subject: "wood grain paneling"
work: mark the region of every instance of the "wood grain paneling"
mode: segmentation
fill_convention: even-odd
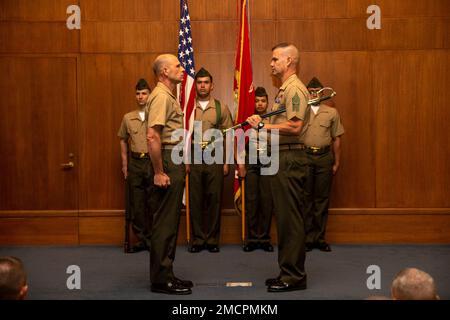
[[[79,51],[79,30],[68,30],[65,22],[0,22],[0,53],[73,53]]]
[[[360,243],[375,244],[390,244],[394,243],[413,244],[450,243],[450,237],[448,231],[450,227],[450,209],[417,209],[413,208],[399,209],[374,209],[356,208],[348,209],[330,209],[329,223],[327,230],[327,240],[333,244],[356,244]],[[7,213],[0,211],[0,243],[10,245],[57,244],[110,244],[123,245],[124,225],[124,219],[123,212],[102,210],[102,212],[94,211],[85,211],[84,216],[79,218],[73,217],[63,217],[68,212],[61,212],[59,216],[50,218],[48,213],[41,212],[42,217],[9,218]],[[222,215],[221,244],[241,244],[241,217],[226,209]],[[185,216],[182,215],[179,228],[178,245],[186,244],[186,237]],[[272,243],[277,244],[276,217],[273,217],[271,235]]]
[[[80,6],[82,9],[82,16],[84,21],[159,21],[161,18],[161,1],[135,0],[80,0]]]
[[[249,7],[250,21],[261,20],[272,20],[276,19],[277,12],[278,0],[249,0]]]
[[[309,1],[287,0],[277,0],[278,4],[278,19],[319,19],[342,18],[366,18],[370,15],[365,12],[370,5],[377,5],[381,8],[382,17],[437,17],[448,16],[450,9],[450,3],[446,0],[433,0],[429,1],[417,0],[402,0],[398,1],[384,0],[323,0]]]
[[[178,43],[178,24],[173,22],[162,24],[158,22],[105,22],[84,22],[81,31],[81,52],[86,53],[106,53],[104,52],[121,53],[131,52],[140,53],[155,53],[172,52],[176,54]]]
[[[449,1],[445,0],[432,0],[428,1],[418,0],[403,0],[399,1],[383,0],[347,0],[350,17],[356,17],[360,15],[367,17],[368,15],[366,12],[367,7],[373,4],[375,4],[379,6],[381,10],[382,18],[402,18],[409,17],[407,18],[416,17],[449,17],[450,7]]]
[[[74,245],[78,244],[78,218],[74,217],[53,217],[31,218],[2,218],[0,214],[0,244],[5,245]]]
[[[200,20],[224,20],[228,21],[237,19],[237,7],[235,1],[221,1],[199,0],[194,1],[189,1],[189,12],[191,17],[191,21]]]
[[[330,215],[327,230],[327,239],[332,243],[366,243],[377,244],[408,243],[412,244],[445,243],[450,243],[450,215],[380,215],[362,214],[360,215]]]
[[[25,21],[29,22],[34,21],[63,21],[65,22],[68,16],[66,12],[68,6],[79,4],[79,0],[2,0],[0,3],[0,21]]]
[[[79,245],[96,244],[123,244],[124,238],[124,217],[79,217]]]
[[[221,20],[235,20],[237,23],[238,17],[238,2],[234,0],[221,1],[199,0],[189,1],[189,8],[191,19],[192,21]],[[276,12],[276,4],[278,0],[250,0],[250,19],[262,19],[260,20],[274,19]],[[175,0],[171,0],[169,1],[162,1],[161,8],[162,21],[178,21],[179,17],[179,1]]]
[[[377,71],[374,75],[374,101],[377,109],[376,118],[376,175],[377,207],[450,207],[450,148],[450,136],[447,132],[450,118],[447,106],[446,87],[450,80],[448,65],[450,58],[449,52],[438,51],[432,52],[380,52],[375,55],[374,63],[377,67]]]
[[[180,16],[179,11],[180,5],[179,1],[161,1],[161,13],[162,21],[171,21],[179,23]],[[189,9],[191,15],[191,5],[189,2]]]
[[[78,210],[0,210],[0,218],[27,218],[40,217],[38,218],[47,217],[78,217]],[[109,212],[108,215],[111,216],[111,212]]]
[[[4,75],[0,81],[1,110],[0,125],[0,175],[2,179],[2,192],[0,192],[0,209],[25,210],[77,209],[77,173],[78,169],[77,128],[76,58],[62,58],[0,57],[0,74]],[[75,162],[75,168],[63,170],[60,165],[69,161]],[[74,154],[73,158],[68,157],[70,153]]]
[[[252,21],[250,27],[252,32],[251,37],[250,36],[252,52],[271,51],[272,47],[276,44],[277,40],[276,35],[276,23],[273,21]],[[237,40],[237,33],[235,37]]]
[[[236,48],[238,27],[237,23],[232,21],[191,21],[192,31],[192,35],[194,43],[194,49],[196,53],[201,53],[205,52],[212,53],[224,53],[235,52]]]
[[[354,50],[417,49],[432,49],[447,48],[447,43],[448,31],[450,24],[449,19],[444,18],[440,19],[433,18],[391,19],[386,18],[382,20],[382,25],[381,30],[371,30],[367,29],[365,19],[293,20],[278,21],[277,26],[277,37],[280,42],[292,42],[302,51],[331,51]]]
[[[327,0],[307,1],[285,0],[277,0],[278,18],[281,19],[291,19],[295,20],[300,19],[316,19],[339,18],[344,18],[348,17],[351,5],[351,0]],[[365,14],[367,6],[362,9]]]
[[[373,84],[372,75],[374,71],[371,57],[368,53],[362,52],[308,52],[300,54],[300,77],[306,85],[314,75],[326,86],[331,86],[338,94],[333,98],[334,106],[338,109],[346,132],[342,137],[342,150],[340,171],[335,177],[332,193],[332,207],[364,207],[369,208],[375,206],[375,162],[375,151],[373,147],[375,139],[374,125],[375,111],[372,95],[372,88]]]

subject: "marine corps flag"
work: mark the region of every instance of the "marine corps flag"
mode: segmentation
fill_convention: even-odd
[[[255,102],[252,74],[251,53],[250,49],[249,32],[248,9],[249,7],[248,0],[238,0],[240,3],[240,25],[238,37],[238,41],[236,54],[234,83],[235,105],[236,107],[235,112],[234,123],[236,124],[244,122],[248,117],[254,114],[254,100]],[[234,184],[234,201],[236,209],[240,212],[242,208],[241,193],[241,188],[239,180],[236,173]],[[238,153],[243,151],[238,148]]]

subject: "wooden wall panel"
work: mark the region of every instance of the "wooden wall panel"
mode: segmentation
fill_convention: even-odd
[[[122,245],[124,240],[124,227],[125,223],[123,217],[79,217],[79,245],[100,244],[115,244]]]
[[[81,53],[125,53],[129,52],[136,53],[162,53],[171,52],[176,53],[178,42],[178,24],[174,22],[163,24],[156,22],[83,22],[81,33]]]
[[[30,218],[2,218],[0,213],[0,245],[7,245],[78,245],[78,218],[74,217],[52,217]]]
[[[276,23],[273,21],[259,21],[253,20],[250,25],[251,31],[251,35],[250,39],[251,43],[252,53],[258,52],[265,51],[271,52],[272,47],[277,44]],[[237,40],[237,33],[234,35],[235,39],[235,44]]]
[[[252,22],[252,41],[253,51],[270,50],[273,45],[283,41],[295,43],[301,51],[366,50],[379,49],[401,49],[444,48],[448,47],[447,32],[450,26],[450,19],[415,18],[417,19],[384,19],[382,29],[374,31],[366,28],[365,19],[305,20],[290,20],[274,22],[256,20]],[[178,25],[175,21],[163,24],[155,22],[84,22],[81,31],[81,52],[171,52],[176,53]],[[237,26],[236,21],[197,21],[193,20],[192,25],[195,52],[234,52],[236,46]],[[342,34],[352,35],[347,37],[341,37]],[[430,30],[434,30],[430,37]]]
[[[222,53],[220,54],[235,52],[236,47],[238,27],[235,21],[222,21],[218,22],[214,21],[191,21],[192,30],[192,34],[194,45],[194,49],[196,53],[204,52],[215,53]]]
[[[277,37],[280,42],[289,42],[293,43],[298,47],[300,51],[331,51],[354,50],[415,49],[431,49],[448,48],[447,36],[450,25],[449,19],[444,18],[440,19],[432,18],[397,19],[386,19],[382,19],[382,26],[381,30],[371,30],[367,29],[365,19],[345,19],[323,20],[280,20],[277,24]],[[346,37],[342,37],[345,33]]]
[[[450,9],[450,3],[446,0],[432,0],[428,1],[418,0],[404,0],[400,1],[382,0],[323,0],[309,1],[287,0],[273,0],[278,2],[278,19],[321,19],[344,18],[366,18],[370,15],[365,12],[370,5],[377,5],[381,8],[382,17],[438,17],[447,16]]]
[[[450,53],[441,51],[429,52],[418,51],[414,52],[380,52],[376,54],[374,61],[378,71],[374,75],[374,98],[377,109],[376,122],[376,171],[377,207],[450,207],[450,137],[447,133],[450,121],[447,98],[444,93],[450,80],[448,65],[450,61]]]
[[[394,243],[415,244],[449,243],[450,239],[448,231],[450,227],[450,211],[440,210],[426,210],[404,209],[399,210],[385,209],[367,210],[363,209],[331,209],[327,231],[327,240],[333,244],[390,244]],[[66,216],[50,217],[42,212],[42,216],[19,218],[9,218],[0,211],[0,243],[8,245],[64,244],[68,245],[109,244],[123,245],[124,229],[124,222],[123,211],[120,215],[115,211],[102,210],[104,212],[80,212],[80,218]],[[223,213],[222,220],[221,244],[241,244],[241,220],[239,216],[228,213]],[[179,228],[178,245],[186,245],[186,235],[185,216],[182,215]],[[276,216],[272,221],[271,237],[273,243],[277,244]]]
[[[179,23],[180,16],[179,11],[180,5],[179,1],[161,1],[161,13],[162,21],[170,21]],[[191,7],[191,3],[189,3],[189,9],[190,13],[192,12]]]
[[[327,238],[331,243],[374,244],[383,244],[402,243],[415,244],[450,243],[450,215],[397,215],[375,215],[371,214],[351,215],[335,215],[331,214],[329,218],[327,233]]]
[[[450,3],[446,0],[432,0],[428,1],[418,0],[404,0],[400,1],[382,0],[346,0],[349,4],[349,11],[350,17],[356,17],[360,15],[367,17],[368,15],[366,12],[367,7],[373,4],[379,5],[383,17],[390,18],[402,18],[406,17],[410,18],[415,17],[448,17],[450,10]]]
[[[366,27],[365,20],[359,19],[343,19],[327,20],[279,20],[277,23],[277,36],[278,42],[289,42],[295,44],[300,51],[322,51],[345,50],[363,50],[369,48],[369,31]],[[342,38],[343,34],[349,35]]]
[[[189,1],[189,8],[190,16],[192,21],[205,21],[207,20],[212,21],[225,20],[229,21],[238,19],[237,2],[233,0],[221,1],[199,0]],[[267,19],[266,14],[273,15],[273,7],[276,0],[250,0],[252,13],[258,18]],[[162,1],[161,6],[161,15],[163,21],[179,21],[179,1],[175,0],[168,1]],[[253,3],[258,3],[258,8],[254,8]]]
[[[277,0],[278,18],[281,19],[318,19],[341,18],[349,17],[349,13],[351,6],[351,0],[327,0],[307,1],[285,0]],[[366,5],[362,10],[365,12],[367,7]]]
[[[192,21],[199,20],[224,20],[228,21],[237,19],[237,9],[235,1],[221,1],[199,0],[194,1],[189,1],[189,11]],[[176,11],[178,15],[177,14],[177,19],[179,19],[179,11]]]
[[[372,77],[374,70],[370,54],[363,52],[308,52],[300,54],[300,77],[306,86],[313,76],[317,76],[325,86],[330,86],[338,93],[332,100],[339,112],[346,132],[342,138],[342,150],[340,170],[335,178],[332,193],[331,207],[364,207],[369,208],[375,206],[375,151],[373,147],[375,139],[374,125],[375,121],[375,111],[372,94],[372,88],[373,84]]]
[[[161,11],[162,1],[134,0],[98,0],[94,1],[90,0],[80,0],[80,6],[82,9],[84,21],[118,21],[116,22],[125,21],[157,21],[161,20]]]
[[[65,22],[68,16],[66,12],[68,6],[80,4],[78,0],[2,0],[0,3],[0,21],[28,21],[26,22],[35,21],[63,21]]]
[[[249,3],[250,21],[261,20],[272,20],[276,19],[277,12],[278,8],[278,0],[250,0]],[[237,2],[234,3],[237,4]]]
[[[73,53],[79,51],[79,30],[68,30],[65,22],[0,22],[0,49],[0,53]]]

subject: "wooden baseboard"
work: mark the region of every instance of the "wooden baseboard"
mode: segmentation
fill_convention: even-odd
[[[327,231],[327,238],[330,243],[367,244],[450,244],[450,208],[332,208],[330,213]],[[30,245],[53,244],[74,245],[83,244],[109,244],[122,245],[124,230],[124,211],[120,210],[38,211],[0,211],[0,245]],[[222,215],[221,234],[221,244],[241,244],[241,217],[237,215],[234,210],[224,210]],[[183,213],[179,229],[178,244],[186,244],[186,236],[185,217]],[[274,216],[272,227],[272,241],[276,244],[276,220]]]
[[[78,229],[78,217],[49,217],[44,215],[40,217],[38,216],[28,217],[3,217],[0,213],[0,245],[73,245],[79,243]]]

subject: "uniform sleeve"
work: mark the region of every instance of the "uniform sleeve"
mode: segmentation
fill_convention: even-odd
[[[117,134],[119,138],[126,140],[129,138],[129,134],[127,130],[125,116],[124,116],[121,123],[120,127]]]
[[[157,94],[152,100],[149,105],[148,112],[148,129],[157,125],[165,126],[167,121],[168,99],[164,94]]]
[[[222,113],[221,118],[220,129],[227,129],[233,126],[233,121],[231,115],[231,114],[227,105],[224,105],[222,108]]]
[[[336,109],[335,113],[332,126],[331,129],[331,134],[332,138],[335,138],[341,136],[345,131],[340,119],[339,113],[338,113]]]
[[[308,98],[307,94],[298,87],[294,87],[285,91],[284,95],[286,111],[287,119],[290,120],[296,117],[301,120],[305,120],[305,116],[307,107]]]

